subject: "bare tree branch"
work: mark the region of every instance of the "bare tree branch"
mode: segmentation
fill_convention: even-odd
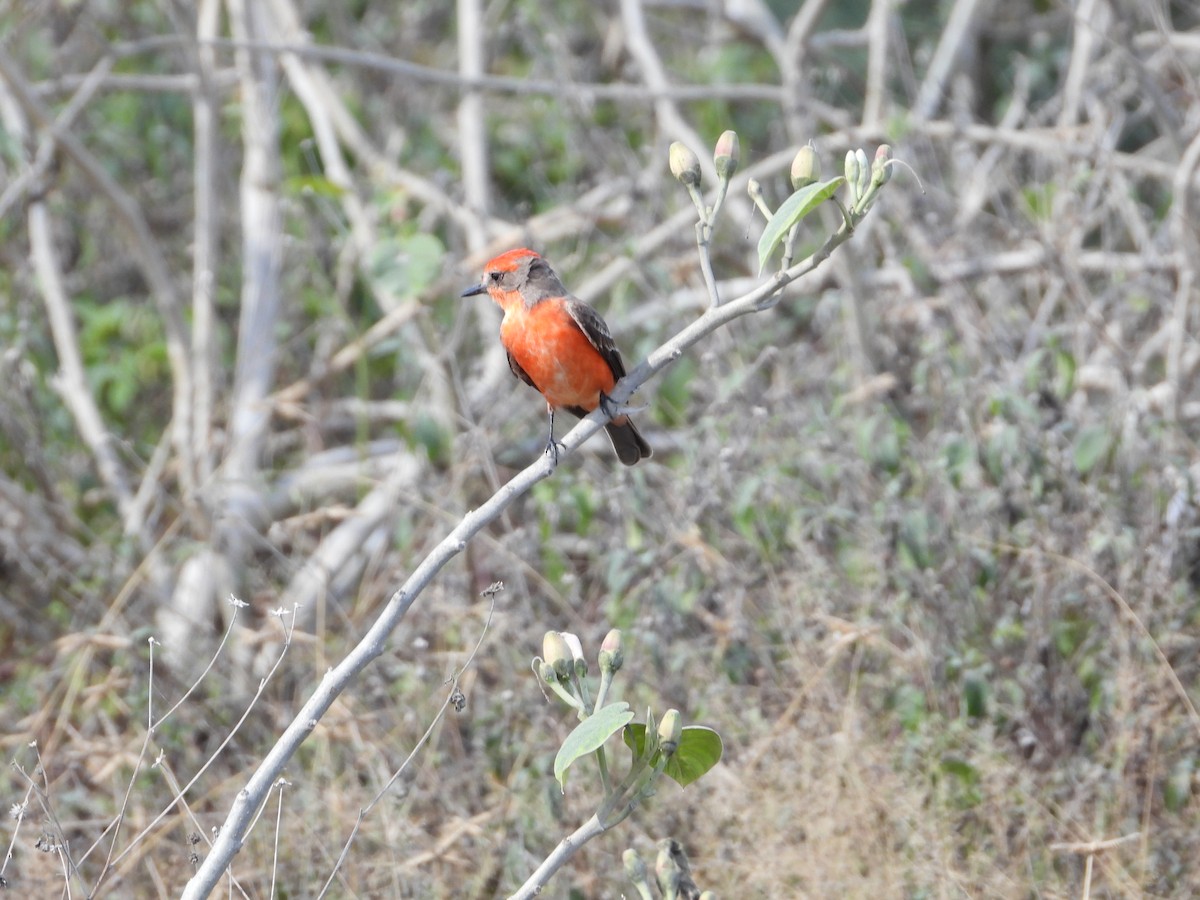
[[[473,252],[482,247],[486,239],[485,223],[491,208],[486,123],[482,93],[475,89],[467,89],[460,98],[457,111],[458,135],[458,147],[461,158],[464,193],[467,207],[481,217],[467,227],[468,246]],[[466,81],[478,80],[484,75],[484,51],[483,12],[481,0],[457,0],[457,29],[460,73]]]
[[[680,140],[698,153],[704,178],[710,182],[716,178],[714,165],[710,156],[702,151],[708,145],[683,117],[670,94],[670,86],[665,69],[648,34],[641,0],[621,0],[620,6],[622,21],[626,31],[626,42],[631,54],[636,61],[648,88],[655,96],[654,105],[663,146],[674,140]]]
[[[989,0],[956,0],[950,16],[929,66],[912,108],[913,115],[922,119],[928,119],[936,115],[948,90],[950,80],[960,63],[960,56],[969,42],[973,39],[979,18]]]
[[[208,42],[217,35],[221,0],[200,0],[197,9],[196,33],[197,39],[196,56],[197,88],[193,96],[193,121],[195,146],[194,167],[195,198],[193,251],[192,348],[195,370],[195,390],[192,433],[196,448],[197,480],[204,483],[211,477],[215,463],[215,450],[212,433],[217,371],[216,322],[214,304],[218,268],[220,203],[215,181],[219,149],[214,50]]]
[[[109,173],[100,161],[68,130],[58,125],[49,111],[33,93],[4,46],[0,42],[0,74],[29,118],[48,131],[94,187],[113,206],[117,221],[125,231],[135,258],[148,284],[161,316],[172,374],[172,426],[175,451],[181,462],[180,473],[185,495],[191,494],[192,452],[191,429],[192,375],[188,350],[187,330],[175,286],[166,262],[137,203]]]

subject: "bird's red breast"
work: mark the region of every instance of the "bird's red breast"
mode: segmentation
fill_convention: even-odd
[[[528,307],[524,306],[519,292],[511,292],[507,297],[495,299],[506,311],[500,330],[501,341],[513,358],[529,376],[551,405],[557,407],[578,407],[590,411],[598,406],[600,392],[611,393],[616,382],[610,366],[567,311],[561,298],[544,298]],[[505,301],[517,305],[511,312]]]

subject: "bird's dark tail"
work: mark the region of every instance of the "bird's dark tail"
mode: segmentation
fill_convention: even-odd
[[[652,449],[642,436],[628,416],[623,416],[605,425],[605,429],[619,459],[625,466],[631,466],[652,455]]]

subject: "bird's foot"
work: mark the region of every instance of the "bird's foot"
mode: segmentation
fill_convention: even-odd
[[[617,417],[621,412],[621,407],[612,400],[608,395],[601,391],[599,394],[599,405],[603,413],[610,419]]]
[[[559,449],[565,449],[565,445],[560,441],[555,440],[552,436],[548,439],[544,452],[545,455],[550,455],[553,459],[556,467],[559,461]]]

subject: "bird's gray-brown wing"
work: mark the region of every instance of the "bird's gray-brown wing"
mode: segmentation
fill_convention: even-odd
[[[540,391],[540,389],[520,365],[513,356],[511,352],[506,352],[509,367],[513,374],[522,381]]]
[[[608,364],[615,379],[620,380],[626,373],[621,355],[605,322],[598,312],[582,301],[573,297],[567,297],[565,304],[566,310],[588,339]]]

